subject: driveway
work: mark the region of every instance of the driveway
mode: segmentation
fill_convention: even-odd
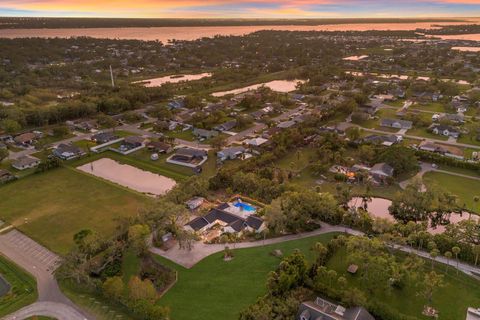
[[[53,273],[59,265],[61,258],[36,242],[23,234],[17,230],[13,230],[0,235],[0,252],[21,267],[34,276],[37,282],[38,298],[37,303],[41,303],[42,308],[50,306],[62,306],[62,310],[69,310],[69,315],[81,315],[81,317],[67,317],[63,318],[53,317],[62,320],[73,320],[94,319],[82,311],[62,293],[54,276]],[[17,315],[17,319],[24,319],[19,316],[25,312],[21,310],[35,310],[38,306],[28,309],[28,306],[4,319],[16,319],[12,317]],[[53,315],[56,309],[49,310]]]

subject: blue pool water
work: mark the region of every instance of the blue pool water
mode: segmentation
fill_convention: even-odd
[[[256,211],[256,208],[251,205],[247,203],[239,202],[238,202],[234,204],[234,206],[246,211]]]

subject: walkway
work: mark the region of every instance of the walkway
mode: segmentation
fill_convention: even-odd
[[[75,309],[68,306],[64,304],[55,302],[36,302],[19,310],[14,313],[2,318],[2,320],[19,320],[24,319],[35,316],[43,316],[52,318],[57,319],[69,319],[88,320],[83,314],[79,312]]]
[[[159,255],[172,261],[186,268],[191,268],[200,261],[213,254],[224,250],[225,246],[229,246],[233,249],[248,248],[257,247],[312,237],[333,232],[339,232],[359,236],[365,235],[363,232],[343,226],[333,226],[325,223],[321,223],[321,228],[314,231],[268,239],[264,241],[260,240],[251,242],[245,242],[233,244],[205,244],[201,242],[195,243],[191,251],[177,248],[177,246],[167,251],[151,247],[150,252]],[[480,268],[464,263],[458,262],[458,270],[459,270],[471,276],[480,277]],[[413,253],[423,258],[432,259],[428,252],[417,250],[407,246],[391,245],[394,249],[409,253]],[[440,256],[434,260],[443,264],[448,264],[457,269],[457,263],[453,259],[448,260],[444,257]]]
[[[50,314],[41,314],[51,316],[60,320],[75,320],[94,319],[88,315],[85,314],[62,293],[53,274],[61,261],[60,257],[23,234],[17,230],[13,230],[0,235],[0,252],[35,277],[37,283],[38,297],[38,301],[34,305],[26,307],[10,315],[6,319],[24,319],[23,314],[30,310],[45,309],[45,312],[50,312]],[[68,312],[68,316],[59,318],[56,313],[59,305],[62,311]],[[78,316],[72,317],[74,315]]]

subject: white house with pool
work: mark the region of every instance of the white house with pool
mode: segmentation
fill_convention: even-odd
[[[266,225],[263,219],[256,214],[257,208],[249,203],[244,202],[240,199],[237,199],[232,202],[223,203],[211,210],[204,216],[195,218],[184,226],[185,230],[202,234],[207,233],[212,227],[217,226],[222,233],[234,233],[241,234],[245,232],[252,232],[259,233],[266,229]]]

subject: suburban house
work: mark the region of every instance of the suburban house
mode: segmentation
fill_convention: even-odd
[[[171,109],[179,109],[184,107],[185,106],[185,102],[184,99],[176,99],[171,101],[166,105]]]
[[[149,141],[146,146],[148,150],[153,152],[160,153],[169,153],[172,151],[172,147],[168,144],[164,142],[160,141]]]
[[[378,110],[378,106],[371,104],[366,104],[359,107],[358,110],[367,114],[371,116],[375,115]]]
[[[37,158],[29,156],[22,156],[12,162],[12,167],[13,167],[18,170],[25,170],[27,169],[36,167],[40,164],[41,160]]]
[[[464,154],[462,150],[453,146],[442,145],[431,142],[425,141],[423,141],[423,142],[419,144],[418,149],[424,151],[438,153],[442,155],[462,160],[464,159]]]
[[[451,137],[456,139],[457,138],[460,136],[460,132],[456,129],[450,126],[446,125],[432,125],[431,128],[432,132],[437,135],[441,135]]]
[[[57,157],[63,160],[69,160],[77,158],[82,156],[86,153],[80,148],[71,144],[60,144],[53,150],[53,154]]]
[[[477,308],[469,307],[467,310],[466,320],[480,320],[480,308]]]
[[[191,210],[195,210],[201,206],[205,201],[206,200],[202,197],[194,197],[186,201],[186,204],[187,208]]]
[[[380,122],[380,126],[385,127],[389,127],[399,129],[411,129],[413,124],[411,121],[402,120],[394,119],[381,119]]]
[[[210,211],[204,216],[195,218],[183,227],[188,231],[200,233],[204,232],[216,225],[219,225],[223,233],[241,233],[245,231],[260,233],[266,228],[265,222],[259,216],[255,215],[255,209],[251,206],[238,201],[233,203],[223,203]]]
[[[237,123],[237,121],[235,120],[231,120],[215,127],[214,126],[214,130],[220,131],[221,132],[225,131],[229,131],[236,127]]]
[[[119,149],[123,152],[139,148],[143,146],[144,146],[145,139],[143,137],[137,136],[128,136],[122,141]]]
[[[358,142],[363,143],[365,143],[378,144],[386,146],[390,146],[401,141],[402,141],[403,137],[402,136],[392,135],[370,135],[365,137],[358,140]]]
[[[179,148],[175,150],[175,153],[166,160],[169,163],[185,166],[193,168],[197,168],[203,164],[208,160],[208,155],[207,151],[199,149],[189,148]]]
[[[32,145],[35,141],[37,137],[35,133],[30,132],[28,133],[24,133],[17,136],[13,139],[15,143],[24,147],[28,147]]]
[[[296,319],[299,320],[370,320],[376,320],[364,307],[357,307],[347,308],[330,302],[324,299],[317,297],[315,301],[307,301],[302,303],[299,307]]]
[[[2,169],[0,169],[0,183],[5,183],[15,179],[15,176],[10,173],[9,171]]]
[[[96,134],[91,137],[91,140],[97,143],[98,144],[103,144],[117,139],[120,137],[116,136],[113,132],[101,132]]]
[[[289,128],[295,125],[296,123],[296,122],[292,120],[288,120],[288,121],[281,122],[276,126],[279,128],[284,129]]]
[[[194,128],[193,131],[193,135],[197,137],[199,139],[209,139],[218,135],[218,132],[213,130],[209,130],[197,128]]]
[[[66,125],[72,130],[80,130],[88,132],[90,132],[97,128],[97,120],[78,120],[76,121],[66,121]]]
[[[372,97],[375,99],[377,99],[383,102],[391,102],[396,100],[396,97],[394,95],[390,94],[379,94]]]
[[[247,145],[253,147],[258,147],[263,145],[269,141],[270,140],[268,140],[264,138],[258,137],[256,138],[249,139],[242,141]]]
[[[231,147],[225,148],[218,152],[217,155],[218,159],[222,161],[228,160],[232,160],[236,159],[240,157],[244,154],[246,150],[244,147],[240,146],[235,146]]]
[[[377,163],[371,168],[370,173],[369,171],[371,177],[378,183],[384,183],[388,181],[386,180],[393,177],[394,169],[389,165],[385,163]]]

